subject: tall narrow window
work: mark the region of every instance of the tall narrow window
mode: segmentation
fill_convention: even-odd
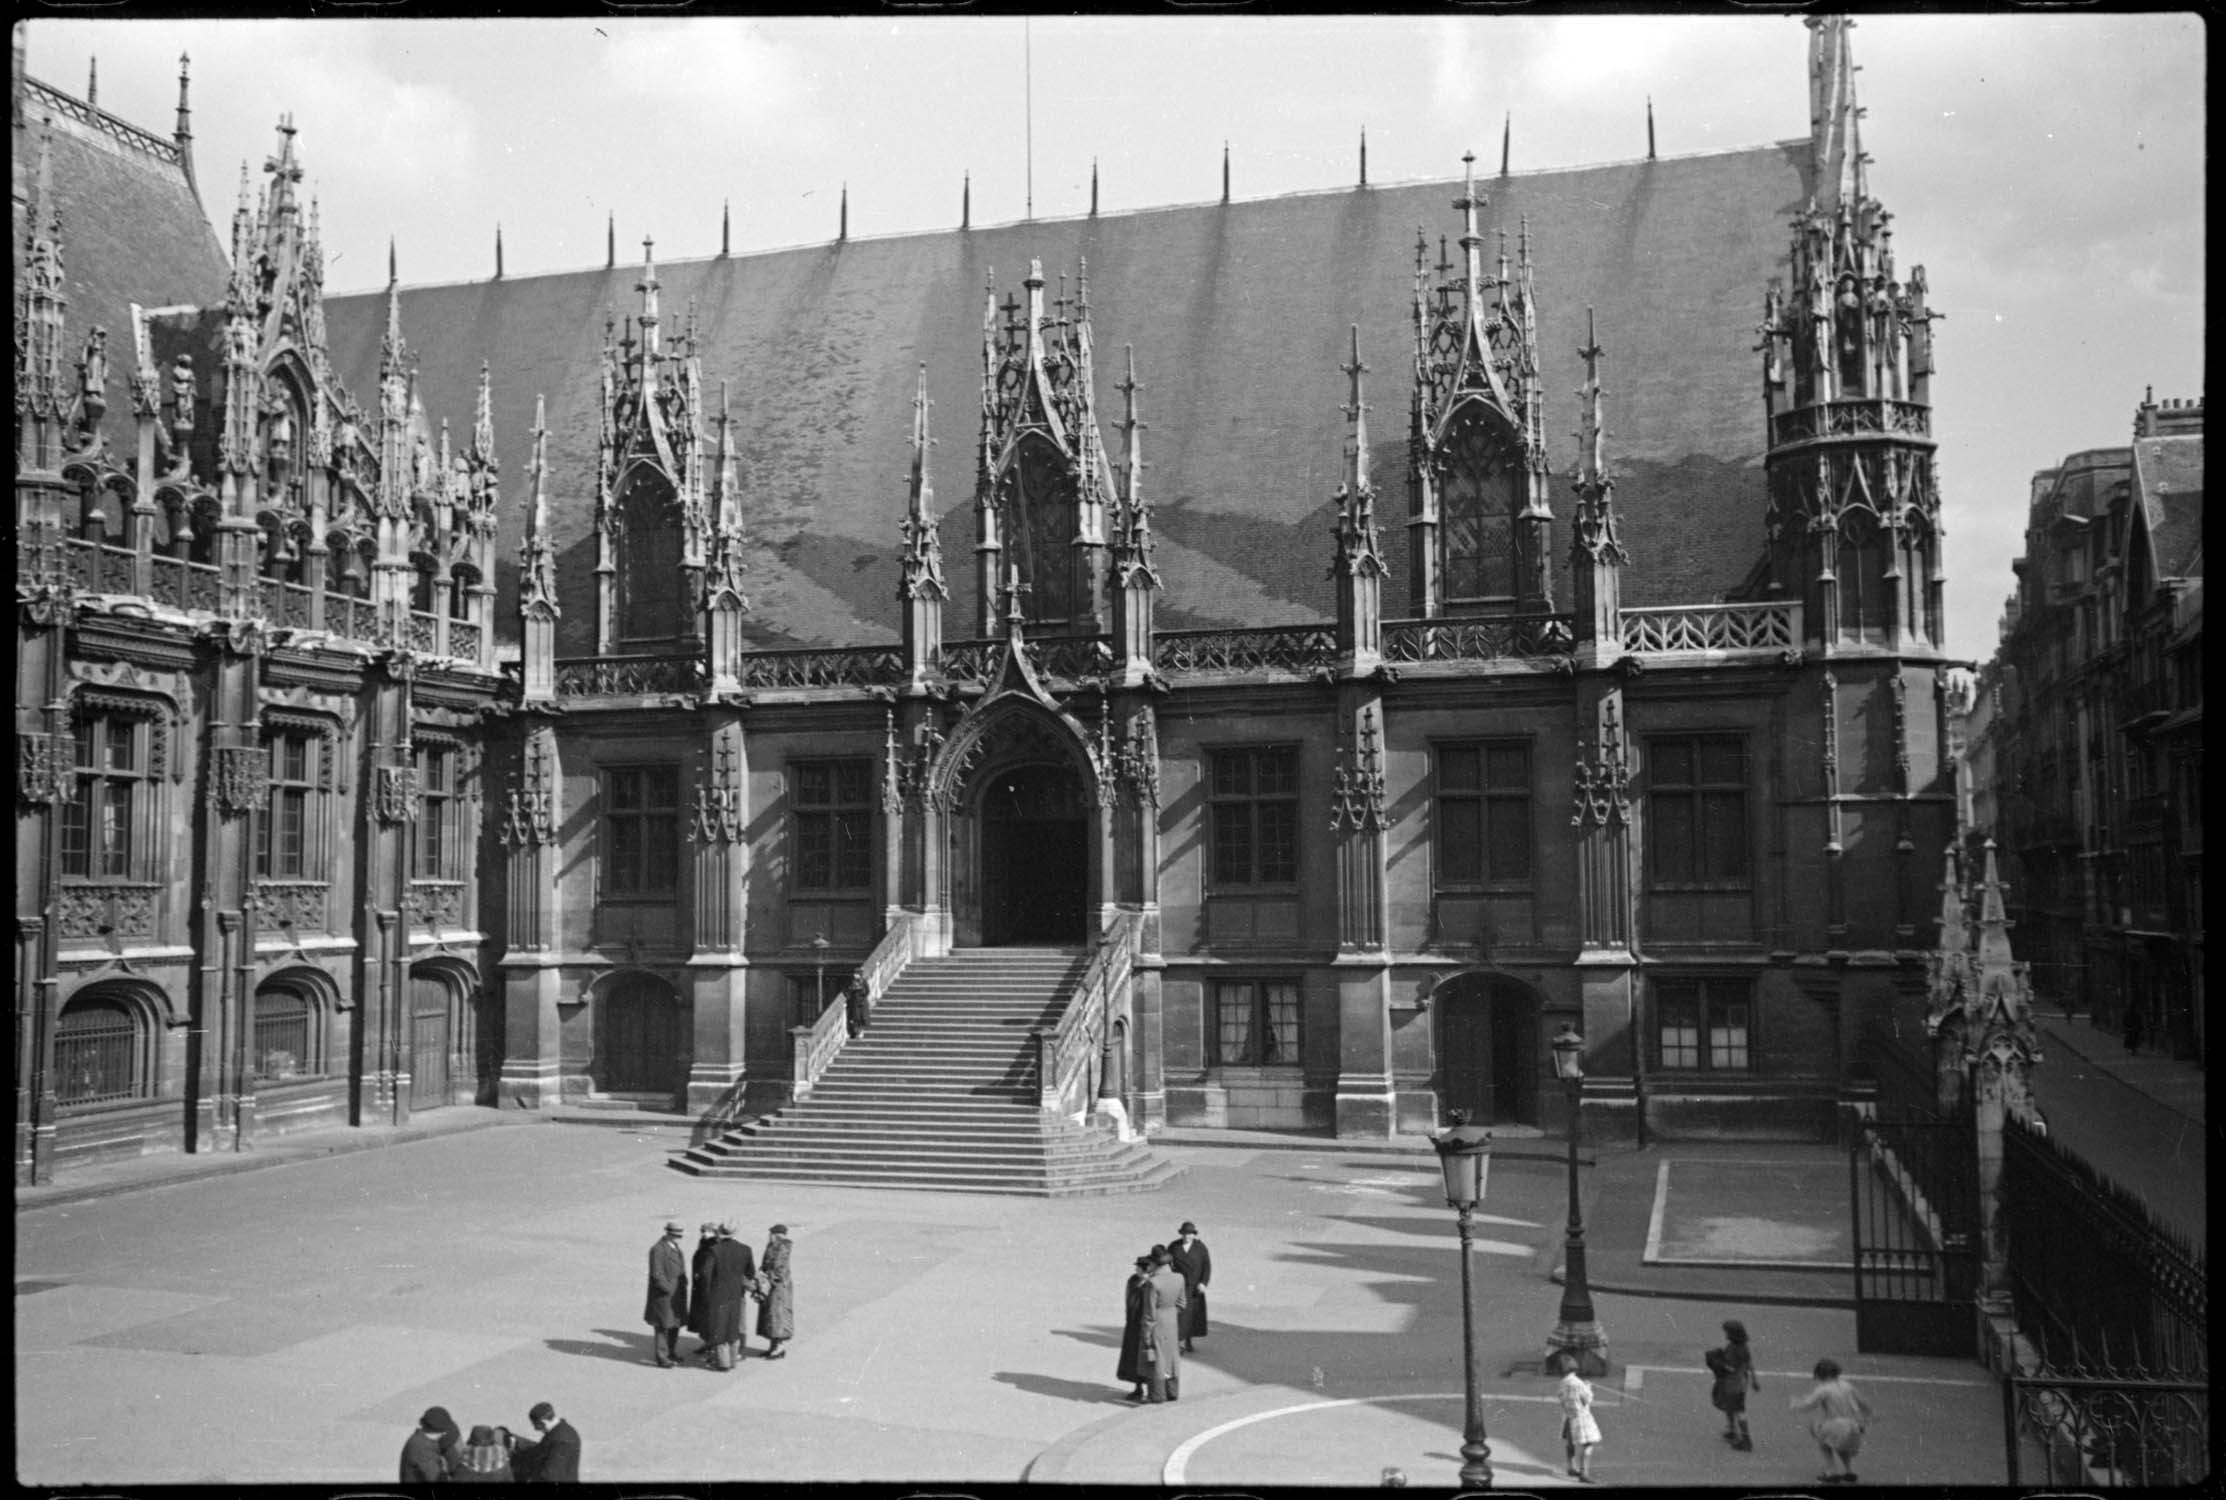
[[[1298,751],[1292,747],[1214,751],[1209,812],[1213,853],[1212,880],[1217,887],[1290,886],[1298,881]]]
[[[460,823],[457,766],[459,752],[453,746],[436,743],[421,743],[415,750],[421,801],[417,833],[416,878],[430,880],[461,879]]]
[[[817,893],[862,891],[870,887],[871,780],[869,763],[862,760],[797,763],[794,768],[794,806],[796,862],[795,889]]]
[[[605,896],[620,898],[670,895],[677,889],[679,796],[677,768],[670,766],[611,767],[604,772]]]
[[[1434,821],[1437,843],[1437,883],[1441,887],[1528,883],[1532,870],[1530,753],[1526,743],[1444,745],[1437,749],[1437,779]]]
[[[304,730],[285,728],[266,734],[271,792],[263,827],[257,874],[263,878],[294,879],[325,876],[317,834],[320,749],[316,736]]]
[[[681,634],[684,604],[681,572],[682,542],[678,512],[670,491],[661,478],[639,470],[622,506],[621,563],[619,578],[618,637],[624,643],[670,642]]]
[[[1750,881],[1746,746],[1738,736],[1699,736],[1652,741],[1650,745],[1649,804],[1653,882],[1657,887],[1745,887]]]
[[[1294,1065],[1300,1063],[1300,984],[1292,979],[1217,981],[1212,986],[1212,1066],[1261,1066]]]
[[[1443,596],[1449,601],[1504,599],[1515,594],[1512,527],[1515,508],[1514,471],[1509,462],[1508,445],[1480,418],[1473,416],[1459,422],[1438,461],[1443,561]]]
[[[137,873],[143,835],[143,799],[147,794],[146,747],[151,725],[144,719],[114,712],[81,715],[75,728],[75,784],[61,814],[62,874],[101,879],[132,879]]]
[[[1067,624],[1077,612],[1073,544],[1079,525],[1073,479],[1057,447],[1037,436],[1022,441],[1017,461],[1007,469],[1003,487],[1004,509],[1013,558],[1029,591],[1024,601],[1025,618],[1038,625]]]
[[[1747,1071],[1753,1067],[1751,1040],[1751,998],[1744,982],[1720,979],[1664,979],[1655,982],[1657,1065],[1664,1070]]]

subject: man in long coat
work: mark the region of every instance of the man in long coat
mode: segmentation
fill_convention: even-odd
[[[705,1331],[709,1308],[707,1291],[717,1231],[716,1223],[706,1222],[699,1227],[699,1242],[692,1257],[691,1270],[693,1294],[685,1322],[686,1328],[704,1340],[698,1354],[707,1366],[715,1361],[711,1341]]]
[[[1117,1380],[1133,1386],[1127,1399],[1140,1402],[1145,1399],[1145,1373],[1141,1353],[1146,1296],[1152,1262],[1150,1254],[1136,1258],[1124,1295],[1124,1329],[1116,1375]]]
[[[1144,1289],[1145,1313],[1143,1340],[1143,1360],[1150,1403],[1169,1402],[1179,1399],[1180,1355],[1182,1321],[1188,1302],[1183,1280],[1172,1268],[1168,1247],[1154,1246],[1151,1273]]]
[[[701,1293],[709,1302],[704,1335],[716,1353],[716,1366],[730,1371],[746,1354],[745,1304],[755,1278],[755,1261],[749,1248],[735,1239],[732,1221],[722,1223],[713,1249],[708,1288]]]
[[[1208,1333],[1205,1287],[1211,1278],[1211,1257],[1193,1222],[1185,1221],[1180,1226],[1177,1239],[1168,1246],[1173,1267],[1185,1282],[1188,1303],[1183,1328],[1182,1353],[1194,1353],[1194,1339]]]
[[[785,1223],[771,1226],[769,1239],[759,1263],[759,1307],[756,1330],[770,1341],[766,1359],[777,1359],[787,1357],[783,1345],[794,1336],[793,1295],[790,1273],[791,1243]]]
[[[680,1245],[685,1226],[676,1221],[665,1224],[663,1236],[651,1247],[648,1257],[648,1285],[643,1316],[653,1331],[654,1364],[665,1369],[679,1364],[679,1334],[687,1316],[689,1296],[689,1268]]]

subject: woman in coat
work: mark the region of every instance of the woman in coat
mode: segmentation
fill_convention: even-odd
[[[1172,1268],[1169,1250],[1164,1246],[1155,1246],[1152,1255],[1152,1268],[1144,1290],[1143,1363],[1148,1391],[1147,1402],[1173,1402],[1179,1398],[1181,1329],[1187,1304],[1184,1281]]]
[[[1211,1258],[1206,1246],[1198,1237],[1195,1223],[1185,1221],[1180,1226],[1177,1239],[1168,1246],[1172,1265],[1185,1281],[1187,1303],[1181,1348],[1184,1353],[1194,1353],[1194,1340],[1208,1333],[1205,1287],[1211,1278]]]
[[[701,1294],[708,1302],[704,1334],[715,1354],[715,1368],[730,1370],[747,1357],[745,1315],[747,1298],[754,1288],[756,1270],[754,1257],[747,1245],[735,1240],[733,1223],[723,1222],[714,1245],[708,1286]]]
[[[692,1254],[691,1281],[694,1294],[689,1307],[685,1327],[704,1341],[698,1353],[707,1365],[713,1361],[712,1342],[706,1330],[709,1312],[708,1286],[718,1225],[707,1222],[700,1225],[698,1245]]]
[[[769,1340],[768,1359],[785,1358],[784,1343],[793,1337],[793,1305],[790,1275],[791,1243],[785,1223],[773,1225],[759,1267],[757,1332]]]
[[[1144,1400],[1146,1375],[1141,1354],[1144,1321],[1152,1261],[1150,1254],[1136,1257],[1134,1268],[1125,1288],[1125,1321],[1116,1378],[1133,1386],[1127,1399],[1140,1402]]]

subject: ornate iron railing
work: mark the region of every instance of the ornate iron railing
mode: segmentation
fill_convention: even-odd
[[[1305,673],[1335,665],[1336,641],[1334,626],[1324,624],[1233,629],[1156,632],[1153,645],[1153,666],[1166,676],[1193,673],[1243,673],[1269,671]]]
[[[904,657],[900,645],[747,652],[740,660],[736,676],[745,689],[864,687],[893,684],[903,677]]]
[[[2016,1489],[2029,1482],[2050,1488],[2195,1487],[2210,1477],[2207,1380],[2058,1370],[2045,1363],[2038,1371],[2013,1370],[2003,1382],[2008,1485]]]
[[[555,690],[558,697],[629,696],[697,691],[701,680],[703,658],[693,653],[682,655],[629,655],[557,660],[555,667]]]
[[[1112,1011],[1128,988],[1141,924],[1135,912],[1123,912],[1106,929],[1056,1026],[1049,1033],[1040,1028],[1031,1030],[1041,1109],[1047,1115],[1078,1119],[1090,1108],[1089,1068],[1100,1058]]]
[[[1626,609],[1621,611],[1623,650],[1634,655],[1709,652],[1756,651],[1782,652],[1800,649],[1801,627],[1798,604],[1765,602]]]
[[[1403,663],[1521,659],[1567,654],[1573,643],[1573,617],[1565,614],[1534,614],[1487,618],[1412,619],[1384,622],[1380,650],[1385,661]]]
[[[1773,446],[1781,446],[1822,436],[1850,436],[1884,434],[1923,438],[1929,436],[1929,408],[1916,403],[1881,399],[1867,399],[1804,407],[1776,415],[1772,425]]]

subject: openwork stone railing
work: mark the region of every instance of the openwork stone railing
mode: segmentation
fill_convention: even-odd
[[[788,688],[866,687],[896,683],[902,678],[904,659],[901,647],[879,646],[749,652],[740,658],[736,672],[743,688],[771,689]]]
[[[461,881],[412,880],[411,892],[422,926],[431,931],[444,931],[460,929],[464,927],[464,887]]]
[[[1387,621],[1383,624],[1380,651],[1384,661],[1407,663],[1517,659],[1560,655],[1570,651],[1573,640],[1572,617],[1564,614],[1537,614],[1491,618],[1459,618]]]
[[[1040,675],[1072,681],[1101,675],[1113,666],[1111,641],[1099,635],[1026,637],[1023,646]],[[937,660],[945,676],[955,682],[986,682],[999,659],[1004,644],[1003,640],[969,640],[947,643],[941,649]]]
[[[1802,635],[1798,604],[1767,602],[1621,610],[1623,650],[1635,655],[1708,652],[1790,651],[1799,649]]]
[[[1304,673],[1335,664],[1336,640],[1333,626],[1322,624],[1221,630],[1192,630],[1155,633],[1153,667],[1165,675],[1276,670]]]
[[[555,663],[555,691],[559,697],[627,696],[698,691],[701,679],[701,657],[692,653],[560,659]]]
[[[1837,401],[1818,407],[1804,407],[1778,414],[1773,420],[1772,441],[1777,447],[1817,437],[1889,434],[1923,438],[1929,436],[1929,408],[1916,403],[1888,400]]]
[[[261,584],[264,611],[274,624],[289,628],[306,628],[311,624],[313,594],[309,588],[266,577]]]
[[[162,887],[153,884],[123,883],[78,884],[64,883],[56,890],[56,922],[62,936],[72,938],[95,937],[111,933],[124,937],[151,937],[155,934],[157,902]]]
[[[221,581],[218,569],[212,565],[159,556],[152,558],[152,596],[155,602],[178,609],[215,611],[221,603]]]
[[[1128,990],[1141,923],[1135,912],[1120,913],[1104,933],[1056,1027],[1048,1033],[1039,1028],[1030,1033],[1035,1048],[1040,1108],[1047,1115],[1079,1119],[1089,1110],[1088,1067],[1101,1054],[1112,1011]]]
[[[84,592],[117,594],[133,592],[132,574],[134,555],[130,549],[96,544],[79,538],[65,538],[62,553],[64,572],[73,586]]]
[[[461,620],[451,620],[449,629],[451,654],[456,657],[476,659],[480,655],[482,631],[480,626]]]
[[[329,887],[325,882],[259,881],[255,887],[261,921],[264,926],[318,933],[328,930],[328,907]]]

